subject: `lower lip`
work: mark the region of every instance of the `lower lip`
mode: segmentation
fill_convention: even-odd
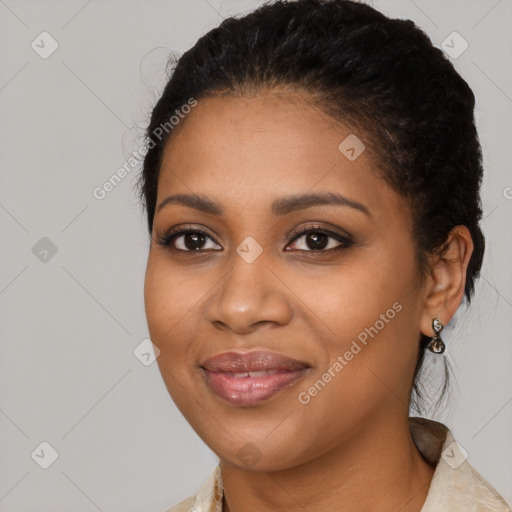
[[[252,406],[269,399],[284,389],[290,387],[306,373],[309,368],[304,368],[300,370],[288,371],[284,371],[269,375],[258,377],[242,377],[238,378],[232,377],[223,372],[212,372],[202,368],[202,371],[211,390],[231,404],[239,406]]]

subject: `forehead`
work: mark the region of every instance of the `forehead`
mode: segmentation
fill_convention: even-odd
[[[201,99],[173,131],[164,150],[159,180],[157,204],[169,193],[197,193],[208,195],[233,208],[245,208],[253,201],[259,205],[272,202],[276,197],[318,190],[328,190],[363,199],[376,205],[394,194],[378,175],[375,161],[365,148],[355,160],[347,159],[338,146],[350,136],[364,141],[364,134],[355,134],[323,113],[308,99],[298,94],[271,93],[248,97],[223,96]]]

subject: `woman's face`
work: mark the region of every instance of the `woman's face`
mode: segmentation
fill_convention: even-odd
[[[145,282],[145,305],[151,339],[161,352],[157,360],[168,391],[188,422],[220,458],[236,466],[268,471],[294,467],[340,446],[369,426],[407,417],[409,395],[417,353],[419,327],[424,310],[423,289],[418,273],[409,207],[376,173],[376,163],[353,136],[364,142],[364,136],[340,127],[298,96],[269,94],[252,97],[218,97],[201,100],[174,131],[165,148],[158,185],[158,196]],[[191,233],[168,237],[166,246],[160,244],[170,229],[188,229]]]

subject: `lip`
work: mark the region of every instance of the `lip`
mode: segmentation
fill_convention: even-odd
[[[264,350],[247,352],[227,352],[210,358],[204,361],[200,366],[202,372],[210,389],[216,394],[231,404],[239,406],[252,406],[269,399],[281,391],[295,384],[311,368],[307,363],[290,358],[278,353]]]

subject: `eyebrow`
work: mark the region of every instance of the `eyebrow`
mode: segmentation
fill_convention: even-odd
[[[371,217],[371,214],[367,207],[356,201],[348,198],[340,194],[331,192],[307,193],[306,194],[285,196],[274,201],[271,206],[271,210],[274,215],[281,216],[294,211],[321,205],[336,205],[347,206],[362,212]],[[157,207],[157,212],[161,211],[164,207],[172,203],[184,205],[188,207],[202,212],[219,216],[223,216],[225,208],[208,197],[195,194],[176,194],[163,199]]]

